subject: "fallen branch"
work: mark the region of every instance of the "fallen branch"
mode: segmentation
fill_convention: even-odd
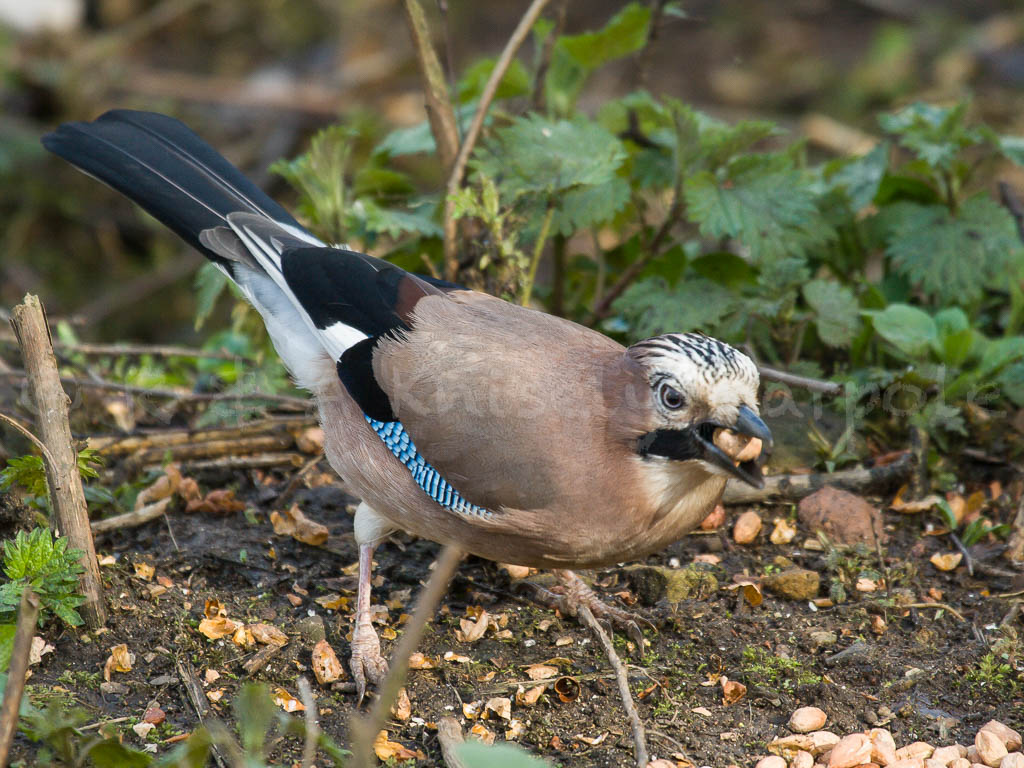
[[[967,620],[957,611],[947,604],[946,603],[914,603],[903,605],[897,607],[912,609],[930,609],[946,610],[952,615],[960,621],[966,623]]]
[[[39,599],[27,585],[22,594],[8,672],[7,683],[3,693],[3,702],[0,708],[0,766],[6,766],[8,755],[18,720],[20,705],[28,672],[30,652],[40,607]]]
[[[289,467],[296,468],[301,467],[305,458],[302,454],[290,452],[273,452],[246,456],[228,456],[219,458],[181,462],[181,470],[186,473],[195,473],[221,470],[225,471],[259,469],[264,469],[274,467]],[[158,463],[146,467],[158,467]]]
[[[238,427],[197,430],[175,428],[125,436],[120,435],[88,436],[89,447],[97,450],[105,456],[121,456],[136,453],[145,449],[173,446],[189,443],[224,441],[267,434],[298,431],[317,424],[317,418],[289,416],[288,417],[268,418],[246,423]]]
[[[440,719],[437,723],[437,737],[441,750],[444,763],[447,768],[468,768],[467,764],[462,760],[458,753],[458,749],[465,741],[459,722],[453,717],[448,716]]]
[[[797,501],[827,485],[851,492],[862,493],[872,490],[882,489],[906,480],[912,473],[916,462],[909,454],[893,462],[879,467],[851,469],[829,473],[776,475],[765,477],[765,488],[759,489],[731,480],[727,483],[723,499],[723,504],[736,505],[772,501]]]
[[[431,576],[419,597],[411,619],[407,623],[400,641],[392,654],[389,671],[370,713],[364,717],[354,712],[351,722],[354,765],[358,768],[372,768],[374,761],[372,745],[374,738],[389,715],[391,707],[404,682],[408,669],[409,658],[421,640],[424,629],[446,589],[462,557],[462,552],[456,547],[445,545],[437,560]]]
[[[125,528],[137,527],[163,516],[172,499],[168,497],[144,506],[137,510],[91,522],[90,527],[93,534],[97,534]]]
[[[282,435],[262,435],[231,440],[214,440],[199,442],[192,442],[146,449],[130,456],[131,464],[142,465],[153,463],[162,463],[168,459],[175,461],[191,459],[207,459],[226,456],[232,457],[283,450],[291,447],[294,443],[292,436],[286,433]]]
[[[627,672],[619,657],[608,635],[596,619],[586,602],[580,602],[577,612],[600,642],[614,671],[624,709],[631,726],[634,744],[634,751],[637,768],[647,768],[649,760],[647,751],[645,731],[630,690]]]
[[[304,398],[260,392],[242,393],[211,393],[189,392],[160,388],[151,388],[123,383],[72,377],[60,377],[60,383],[70,386],[129,394],[144,395],[160,399],[172,399],[182,402],[219,402],[242,401],[263,401],[291,410],[306,411],[312,402]],[[0,373],[0,377],[25,379],[29,376],[25,371],[13,370]]]
[[[838,396],[842,394],[844,389],[842,384],[805,377],[770,367],[758,365],[759,374],[763,380],[771,381],[831,396]]]
[[[84,571],[79,578],[79,587],[85,599],[81,609],[86,621],[93,629],[102,626],[106,618],[101,582],[89,521],[87,506],[78,466],[78,460],[68,419],[69,398],[62,388],[43,308],[37,296],[26,295],[23,303],[13,309],[11,324],[18,339],[27,373],[28,382],[36,408],[41,440],[47,447],[50,460],[45,463],[47,480],[57,529],[68,539],[69,544],[83,553],[80,559]]]
[[[217,738],[216,723],[206,723],[206,716],[209,711],[206,697],[201,684],[190,661],[176,657],[175,662],[176,670],[185,688],[187,697],[195,712],[200,725],[207,727],[211,734],[211,749],[214,760],[220,768],[227,768],[228,764],[223,756],[219,745],[221,740]]]
[[[444,215],[444,251],[446,279],[454,281],[458,266],[456,237],[457,229],[454,214],[454,196],[460,188],[466,165],[482,129],[487,112],[501,82],[513,59],[549,0],[534,0],[531,4],[515,29],[498,59],[482,92],[477,109],[460,147],[451,170],[446,188]]]
[[[267,645],[255,653],[252,657],[242,664],[243,669],[250,678],[253,675],[281,652],[283,646],[273,645]]]
[[[250,357],[221,350],[205,350],[187,347],[170,345],[119,344],[74,343],[53,341],[53,349],[92,356],[108,356],[112,357],[125,356],[137,357],[149,355],[157,357],[188,357],[200,359],[239,360],[253,360]],[[0,337],[2,343],[17,344],[15,337]]]

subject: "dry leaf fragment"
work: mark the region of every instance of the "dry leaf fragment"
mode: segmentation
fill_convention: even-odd
[[[142,561],[133,563],[134,571],[134,575],[144,581],[148,582],[152,580],[155,574],[155,567]]]
[[[379,760],[383,762],[393,759],[400,761],[416,759],[422,755],[422,752],[412,750],[397,742],[389,741],[387,730],[380,730],[374,740],[373,747],[375,753]]]
[[[232,642],[243,648],[251,649],[255,646],[256,642],[254,637],[250,630],[244,625],[239,625],[238,627],[232,636]]]
[[[931,556],[930,561],[938,570],[945,571],[952,571],[959,565],[963,557],[962,553],[958,552],[940,553],[937,552]]]
[[[130,653],[126,644],[120,644],[110,648],[110,654],[104,666],[103,676],[105,681],[109,682],[113,671],[124,673],[131,671],[135,658],[134,654]]]
[[[117,561],[115,557],[111,554],[107,554],[98,556],[98,565],[102,567],[106,567],[115,565]]]
[[[206,691],[206,696],[211,702],[216,703],[220,701],[223,697],[226,691],[223,687],[219,689]]]
[[[460,619],[460,629],[456,631],[456,635],[457,639],[463,642],[474,642],[483,637],[491,620],[491,616],[483,609],[475,622],[469,619]]]
[[[292,713],[306,710],[305,707],[300,700],[296,698],[289,693],[282,687],[276,687],[273,692],[274,703],[287,713]]]
[[[408,665],[409,669],[415,669],[419,670],[436,668],[437,662],[430,657],[425,655],[421,652],[415,652],[410,655]]]
[[[297,504],[293,504],[287,511],[272,511],[270,517],[275,534],[290,536],[301,542],[314,546],[322,546],[328,539],[328,529],[323,525],[309,519],[302,513]]]
[[[229,619],[225,616],[217,616],[213,618],[205,618],[201,620],[198,627],[198,631],[205,636],[212,640],[220,639],[227,636],[232,635],[243,625],[239,622]]]
[[[481,742],[487,745],[493,745],[495,738],[495,734],[484,726],[482,723],[476,723],[469,731],[471,735]]]
[[[492,712],[502,719],[508,721],[511,717],[511,707],[512,703],[510,698],[506,697],[494,697],[486,701],[484,709],[488,712]]]
[[[149,486],[141,491],[136,498],[133,510],[137,511],[149,504],[170,497],[178,490],[182,479],[179,466],[173,462],[164,467],[164,473]]]
[[[391,708],[391,713],[398,721],[405,722],[411,717],[411,701],[408,695],[406,688],[402,687],[398,693],[395,701]]]
[[[300,432],[296,437],[296,445],[302,453],[313,454],[318,454],[322,453],[324,445],[324,430],[320,427],[310,427]]]
[[[29,665],[35,665],[40,663],[43,655],[54,652],[55,648],[41,637],[37,636],[33,636],[30,649],[29,660]]]
[[[506,740],[515,740],[521,737],[525,731],[525,727],[522,721],[513,718],[509,723],[504,735]]]
[[[876,591],[879,587],[879,582],[868,577],[858,577],[855,584],[856,591],[864,593],[870,593]]]
[[[133,731],[142,741],[146,740],[150,732],[155,728],[155,724],[147,722],[138,722],[131,727]]]
[[[723,691],[723,705],[729,706],[739,701],[746,695],[747,689],[745,685],[736,681],[730,680],[723,675],[720,680]]]
[[[605,732],[596,737],[588,737],[581,734],[576,734],[574,738],[591,746],[598,746],[607,739],[608,732]]]
[[[193,499],[187,502],[185,512],[190,513],[200,513],[226,515],[244,510],[245,506],[241,501],[237,500],[233,489],[216,489],[210,491],[201,499]]]
[[[474,720],[478,718],[482,712],[484,707],[484,703],[482,699],[477,701],[465,702],[462,703],[463,716],[469,720]]]
[[[288,638],[283,631],[272,625],[264,623],[248,624],[247,629],[251,632],[254,639],[261,644],[278,646],[282,647],[288,643]]]
[[[351,600],[349,597],[340,595],[335,593],[330,594],[317,597],[314,601],[326,610],[332,610],[336,611],[343,610],[348,610]]]
[[[905,514],[912,514],[929,511],[944,500],[936,494],[929,495],[919,500],[913,501],[904,501],[902,495],[906,490],[908,486],[903,486],[888,507],[893,511]]]
[[[205,670],[204,676],[204,680],[207,685],[211,684],[217,681],[222,675],[216,670],[211,668]]]
[[[550,678],[558,675],[558,668],[541,663],[537,663],[526,667],[526,675],[532,680],[541,680]]]
[[[722,526],[726,520],[726,512],[723,504],[717,504],[712,511],[704,519],[700,524],[700,529],[706,531],[712,531]]]
[[[446,651],[443,656],[443,659],[448,662],[464,664],[471,663],[472,659],[470,657],[450,651]]]
[[[553,688],[562,702],[567,703],[574,701],[580,696],[580,685],[575,679],[567,676],[562,676],[554,684]]]
[[[518,686],[515,697],[516,705],[522,707],[526,707],[535,705],[546,688],[546,684],[541,684],[525,690],[522,685]]]
[[[561,647],[574,644],[573,638],[568,636],[557,638],[555,642],[556,647]]]
[[[315,677],[320,685],[324,685],[340,679],[344,674],[344,669],[332,647],[325,639],[320,639],[312,650],[311,663]]]
[[[491,670],[487,672],[476,677],[478,682],[489,682],[495,678],[497,671],[495,670]]]
[[[530,574],[532,570],[528,567],[511,564],[500,564],[501,568],[505,569],[513,580],[519,580],[527,578]]]

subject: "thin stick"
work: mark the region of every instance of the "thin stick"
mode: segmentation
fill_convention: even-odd
[[[205,694],[190,661],[187,659],[175,658],[176,670],[185,687],[187,697],[193,708],[201,725],[206,726],[211,733],[211,737],[216,735],[215,722],[207,723],[206,716],[209,710]],[[227,764],[221,751],[221,746],[225,741],[225,739],[211,738],[211,750],[215,761],[220,768],[227,768]],[[226,742],[230,745],[233,741],[229,738]]]
[[[458,152],[447,183],[444,216],[444,246],[446,279],[454,281],[458,265],[456,236],[457,230],[454,215],[454,196],[461,184],[466,165],[482,129],[487,112],[501,82],[513,59],[549,0],[533,0],[503,50],[484,88],[475,114]]]
[[[842,384],[805,377],[770,367],[758,365],[761,378],[765,380],[780,383],[831,396],[838,396],[842,394],[844,389]]]
[[[130,394],[144,395],[162,399],[166,398],[186,402],[214,402],[260,400],[277,405],[298,410],[309,409],[310,401],[303,398],[259,392],[245,393],[207,393],[185,392],[171,389],[151,388],[116,382],[68,377],[60,377],[60,383],[71,386]],[[7,372],[0,372],[0,376],[12,378],[27,378],[27,372],[14,370]]]
[[[37,417],[42,440],[54,461],[46,464],[47,478],[53,502],[53,513],[60,533],[67,537],[70,545],[82,552],[81,561],[83,572],[79,578],[79,586],[85,599],[82,612],[89,626],[95,628],[102,626],[106,618],[102,587],[93,540],[89,526],[89,516],[68,417],[69,398],[61,387],[57,364],[54,356],[44,311],[38,297],[29,294],[12,312],[11,323],[19,342],[27,373],[28,382],[37,411]]]
[[[747,504],[770,501],[797,501],[827,485],[853,492],[861,492],[888,487],[911,476],[916,462],[909,454],[891,463],[880,467],[851,469],[836,472],[805,475],[777,475],[765,477],[765,488],[759,489],[731,480],[727,483],[722,503],[729,505]]]
[[[647,752],[645,731],[630,690],[628,678],[626,670],[613,646],[612,641],[596,619],[586,603],[581,602],[578,608],[578,614],[597,637],[603,648],[614,671],[624,709],[629,720],[632,731],[636,764],[640,768],[646,768],[649,761]]]
[[[125,528],[137,527],[163,516],[172,499],[170,496],[136,510],[111,517],[90,522],[90,527],[93,534],[97,534]]]
[[[372,741],[390,713],[390,709],[405,679],[408,669],[408,660],[420,641],[424,630],[443,594],[462,557],[462,551],[447,544],[442,550],[431,576],[418,599],[412,618],[407,623],[400,641],[393,652],[389,672],[378,692],[378,696],[369,714],[365,716],[354,714],[351,723],[354,764],[360,768],[370,768],[373,764]]]
[[[0,766],[5,766],[18,719],[19,711],[29,665],[29,657],[40,606],[39,599],[27,585],[22,594],[8,673],[8,679],[0,709]]]
[[[54,341],[53,347],[59,350],[93,356],[140,356],[151,355],[157,357],[189,357],[201,359],[238,360],[253,360],[251,357],[220,350],[205,350],[181,346],[169,345],[121,344],[73,343]],[[9,337],[0,337],[0,343],[16,343],[16,339]]]
[[[549,204],[542,225],[535,244],[522,294],[521,305],[525,307],[529,307],[538,267],[546,241],[555,209],[553,204]]]
[[[437,723],[437,737],[441,750],[444,763],[448,768],[468,768],[467,764],[462,760],[458,753],[458,749],[465,741],[460,724],[454,717],[443,717]]]
[[[430,29],[423,10],[418,0],[405,0],[404,6],[409,27],[423,79],[426,102],[426,110],[442,168],[447,172],[451,168],[456,156],[459,142],[455,114],[448,93],[448,87],[439,59],[431,41]]]
[[[302,768],[315,768],[315,762],[320,730],[317,719],[317,710],[311,687],[306,677],[300,677],[298,681],[298,688],[301,700],[305,708],[305,727],[303,756],[301,764]]]
[[[9,425],[28,439],[39,448],[45,460],[48,465],[56,466],[56,461],[53,456],[44,444],[33,434],[29,430],[14,419],[6,414],[0,413],[0,420]],[[51,494],[51,506],[54,502]]]

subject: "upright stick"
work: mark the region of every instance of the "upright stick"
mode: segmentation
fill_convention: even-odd
[[[102,585],[88,517],[88,511],[68,419],[69,398],[62,388],[44,311],[38,297],[29,294],[12,312],[11,323],[19,342],[33,400],[37,409],[38,431],[53,460],[45,463],[56,526],[61,534],[68,538],[70,545],[83,553],[81,561],[84,571],[80,578],[80,588],[86,600],[81,610],[88,625],[95,628],[105,624],[106,612],[102,597]]]
[[[8,673],[8,680],[0,710],[0,766],[6,766],[9,751],[17,724],[22,696],[28,671],[32,639],[35,632],[40,606],[38,598],[27,585],[22,594]]]

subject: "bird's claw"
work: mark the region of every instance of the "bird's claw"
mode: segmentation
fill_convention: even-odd
[[[366,693],[367,683],[377,687],[381,686],[388,672],[388,664],[381,651],[378,637],[370,622],[358,622],[353,632],[350,665],[358,696],[357,706],[361,705]]]

